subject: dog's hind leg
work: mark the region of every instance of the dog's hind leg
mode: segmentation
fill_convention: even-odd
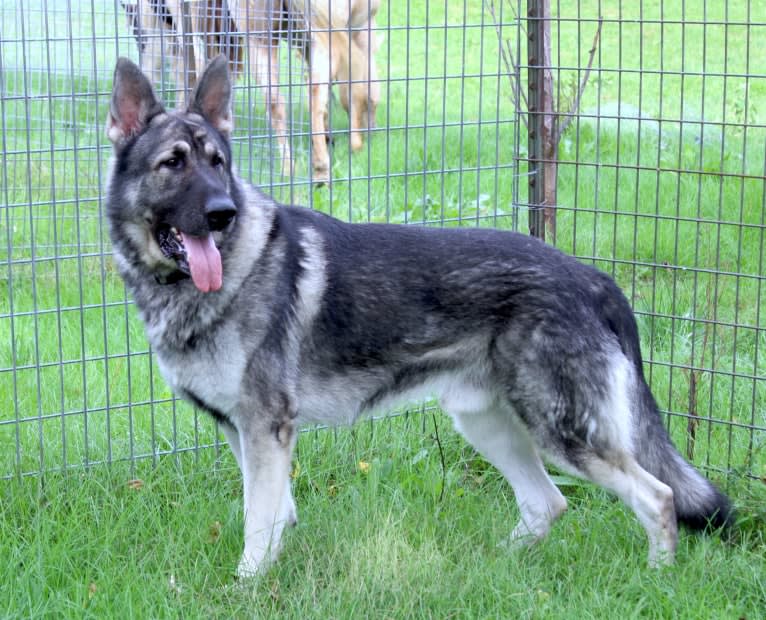
[[[612,353],[607,368],[590,374],[591,380],[597,380],[600,375],[604,384],[603,397],[591,400],[591,413],[579,411],[589,401],[581,397],[570,401],[575,418],[587,420],[587,433],[580,428],[580,437],[574,441],[569,440],[569,449],[559,450],[559,454],[573,453],[574,458],[570,458],[584,477],[616,494],[634,512],[646,531],[649,541],[649,565],[654,566],[673,562],[677,540],[677,525],[673,490],[642,467],[636,457],[636,443],[633,439],[634,372],[628,360],[618,353]]]
[[[479,412],[461,412],[454,406],[451,414],[457,430],[491,463],[503,474],[513,488],[521,516],[511,535],[511,546],[528,546],[543,538],[548,532],[552,524],[567,508],[567,501],[550,478],[528,432],[509,407],[499,406]],[[448,407],[450,403],[442,403]]]
[[[627,505],[633,510],[646,531],[649,541],[648,564],[653,567],[673,563],[677,539],[677,523],[673,501],[673,492],[671,488],[657,479],[641,467],[631,455],[623,453],[606,458],[593,455],[586,459],[582,468],[584,477],[613,492]]]
[[[588,480],[616,494],[636,515],[646,531],[649,541],[649,565],[672,563],[677,540],[677,526],[672,489],[644,469],[636,459],[632,417],[634,371],[621,352],[609,351],[601,354],[593,352],[557,365],[551,363],[527,364],[520,369],[514,404],[523,420],[530,426],[530,432],[551,462],[566,472]],[[534,390],[521,390],[518,385],[536,386]]]

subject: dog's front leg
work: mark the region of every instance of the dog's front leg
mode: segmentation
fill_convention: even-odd
[[[242,473],[243,470],[241,451],[240,437],[238,432],[232,424],[224,422],[220,426],[225,436],[239,468]]]
[[[284,526],[295,522],[295,508],[290,489],[289,475],[292,453],[295,442],[295,430],[291,422],[272,423],[271,428],[264,428],[265,424],[251,424],[238,429],[244,492],[244,551],[238,569],[239,577],[250,577],[262,572],[277,558]]]
[[[327,46],[330,39],[326,33],[318,33],[308,53],[310,79],[309,96],[312,150],[312,168],[313,180],[315,184],[331,183],[331,163],[327,144],[331,129],[329,125],[329,97],[332,72],[331,60]]]

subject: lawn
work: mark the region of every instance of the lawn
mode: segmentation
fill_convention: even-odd
[[[208,418],[173,400],[152,359],[140,323],[111,262],[101,214],[108,147],[102,132],[114,58],[137,55],[134,41],[111,0],[54,7],[42,1],[0,0],[4,33],[0,115],[4,166],[0,172],[0,398],[0,479],[0,554],[4,559],[0,616],[65,616],[492,617],[757,617],[766,604],[764,526],[766,459],[766,293],[764,281],[764,145],[766,141],[766,8],[746,0],[730,0],[702,10],[650,0],[602,8],[601,40],[580,110],[560,144],[557,246],[614,274],[636,309],[650,382],[679,449],[731,493],[740,511],[740,532],[732,542],[683,535],[676,568],[647,572],[645,538],[635,519],[602,492],[562,478],[571,509],[540,548],[515,556],[501,547],[518,513],[503,482],[450,431],[447,419],[436,413],[444,450],[443,472],[430,413],[364,423],[355,430],[312,431],[301,436],[294,481],[301,523],[287,538],[283,561],[260,583],[242,588],[232,579],[241,545],[241,487],[230,456]],[[275,176],[261,100],[239,82],[236,105],[236,149],[240,172],[286,201],[308,205],[347,220],[526,228],[525,129],[513,107],[492,20],[479,3],[384,3],[378,19],[384,36],[377,60],[385,80],[377,127],[356,155],[348,151],[347,119],[336,101],[330,111],[334,134],[332,186],[316,189],[310,185],[304,89],[293,89],[295,180]],[[554,34],[557,92],[564,103],[573,99],[598,23],[598,2],[586,0],[562,9]],[[504,35],[515,37],[513,14],[505,12]]]
[[[637,520],[609,495],[565,478],[559,480],[571,506],[543,543],[525,552],[510,552],[503,545],[518,514],[510,488],[450,430],[445,418],[435,417],[446,467],[443,471],[432,417],[415,415],[372,424],[364,422],[351,432],[311,431],[300,436],[293,474],[300,524],[286,533],[281,561],[258,582],[238,583],[233,575],[242,548],[241,481],[233,459],[227,451],[217,460],[213,450],[162,458],[156,467],[145,461],[132,472],[127,464],[7,481],[0,488],[0,616],[11,618],[47,617],[322,618],[760,618],[766,601],[766,546],[763,524],[766,493],[745,484],[730,487],[743,513],[737,536],[728,543],[718,537],[681,534],[676,566],[660,570],[647,569],[645,535]]]

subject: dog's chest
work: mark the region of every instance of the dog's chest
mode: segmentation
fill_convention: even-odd
[[[240,344],[239,338],[233,331],[215,339],[183,351],[158,349],[157,357],[162,375],[175,393],[182,396],[189,395],[207,407],[227,415],[232,414],[238,406],[247,361],[245,353]]]

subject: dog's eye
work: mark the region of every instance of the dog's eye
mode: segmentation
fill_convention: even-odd
[[[212,156],[211,161],[211,165],[215,167],[218,167],[223,166],[224,162],[223,158],[218,154],[217,153]]]
[[[161,162],[161,166],[173,169],[177,169],[183,166],[183,157],[176,155],[172,155],[174,156],[169,157]]]

